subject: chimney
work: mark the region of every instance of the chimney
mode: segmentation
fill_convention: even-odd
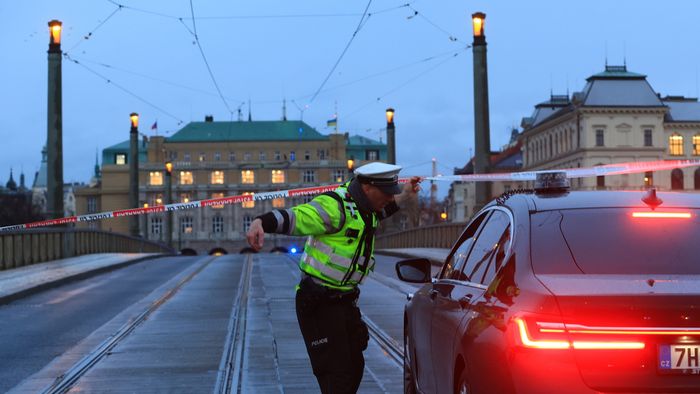
[[[213,119],[213,115],[205,115],[205,122],[213,122],[214,118]]]

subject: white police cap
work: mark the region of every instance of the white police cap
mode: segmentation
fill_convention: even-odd
[[[401,194],[401,189],[398,183],[398,174],[402,168],[401,166],[378,162],[373,162],[359,167],[354,171],[358,181],[364,184],[369,184],[375,186],[387,194]]]

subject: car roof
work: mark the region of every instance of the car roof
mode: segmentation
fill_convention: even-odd
[[[519,197],[527,199],[532,210],[534,204],[534,211],[542,211],[568,209],[595,208],[630,207],[650,208],[642,200],[648,191],[571,191],[571,192],[555,194],[541,193],[518,194]],[[700,208],[700,193],[672,192],[657,192],[657,197],[664,201],[657,209],[670,208]],[[507,199],[505,205],[509,205]]]

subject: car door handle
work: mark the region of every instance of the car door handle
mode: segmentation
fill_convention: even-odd
[[[437,290],[433,289],[432,288],[429,292],[429,297],[434,300],[439,292]]]
[[[472,294],[467,294],[465,295],[459,299],[459,303],[462,308],[467,308],[471,302],[472,296]]]

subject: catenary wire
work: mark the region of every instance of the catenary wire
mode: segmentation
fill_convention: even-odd
[[[68,50],[68,52],[71,52],[87,40],[92,37],[93,33],[94,33],[100,28],[118,12],[124,8],[120,5],[117,5],[117,8],[110,13],[105,19],[98,23],[99,24],[95,27],[78,41],[77,43]]]

